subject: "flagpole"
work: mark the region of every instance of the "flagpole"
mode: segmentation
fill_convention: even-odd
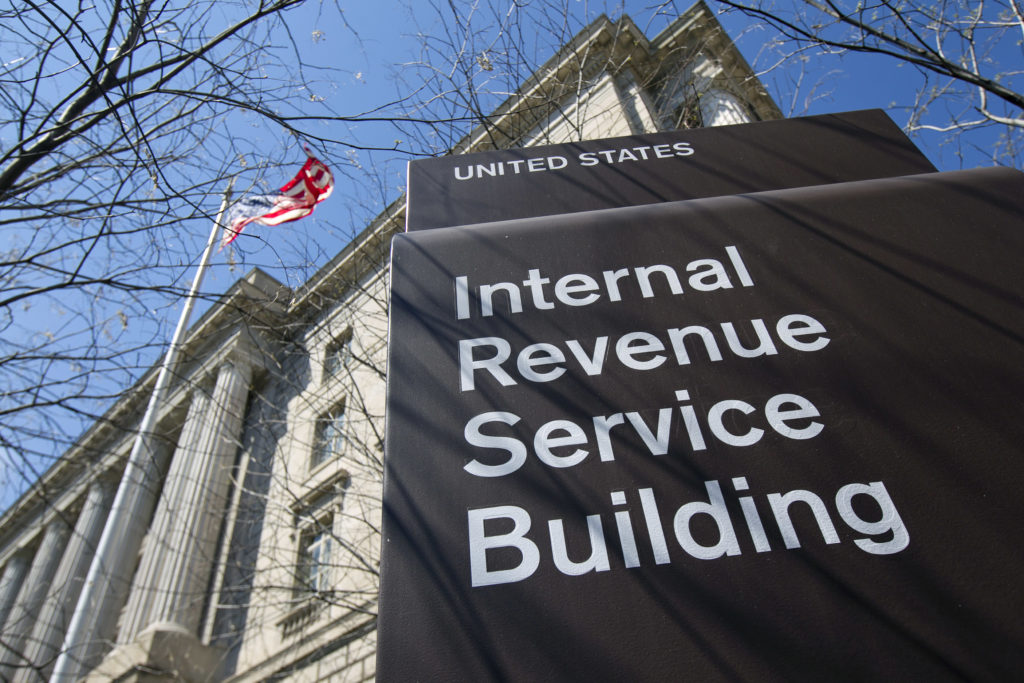
[[[219,210],[195,273],[191,288],[185,299],[178,323],[158,374],[157,379],[90,567],[50,680],[54,683],[69,683],[82,677],[97,646],[113,638],[115,634],[103,632],[116,625],[120,604],[125,596],[149,517],[156,502],[156,482],[160,475],[156,446],[155,428],[159,409],[171,380],[182,348],[193,308],[217,239],[235,180],[233,177],[224,192]]]

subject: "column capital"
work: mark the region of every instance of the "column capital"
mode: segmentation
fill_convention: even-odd
[[[230,364],[240,371],[250,375],[265,368],[269,354],[266,348],[266,344],[253,333],[245,328],[239,328],[224,339],[202,364],[201,374],[205,375],[216,374],[224,364]]]
[[[217,372],[218,378],[224,371],[232,370],[243,376],[247,382],[251,377],[253,372],[253,365],[251,356],[247,354],[238,353],[234,353],[221,361],[217,368]]]

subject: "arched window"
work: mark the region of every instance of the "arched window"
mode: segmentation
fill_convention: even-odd
[[[710,89],[700,96],[700,112],[704,127],[747,123],[751,122],[752,118],[748,110],[735,95],[720,89]]]

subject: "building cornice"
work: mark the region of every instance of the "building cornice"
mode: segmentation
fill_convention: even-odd
[[[379,267],[390,246],[391,237],[404,229],[406,200],[404,195],[394,201],[371,222],[365,229],[356,236],[333,258],[316,272],[304,285],[297,289],[287,309],[287,316],[305,321],[317,316],[327,304],[331,304],[345,290],[375,268]]]

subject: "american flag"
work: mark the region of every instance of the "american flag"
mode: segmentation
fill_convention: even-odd
[[[334,185],[332,173],[324,163],[310,155],[296,176],[280,189],[279,193],[267,195],[247,195],[240,200],[229,210],[222,236],[220,249],[233,242],[247,225],[254,222],[264,225],[271,226],[300,219],[312,213],[316,205],[326,199],[332,193]]]

